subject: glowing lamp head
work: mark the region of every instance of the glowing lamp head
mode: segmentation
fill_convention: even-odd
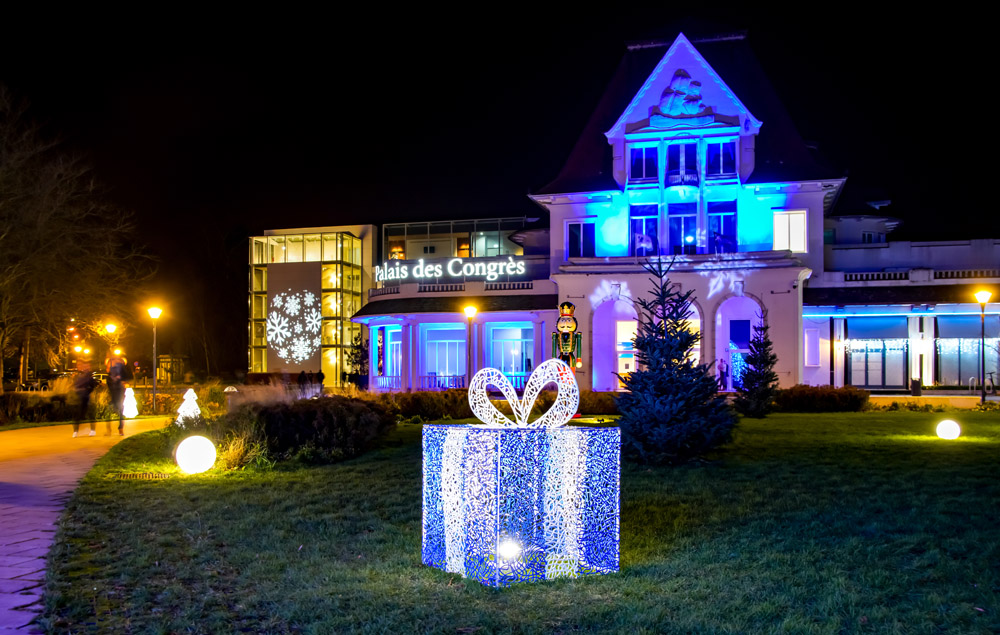
[[[992,294],[990,291],[983,290],[976,293],[974,295],[978,303],[984,305],[990,301]]]
[[[469,305],[464,308],[464,312],[467,318],[472,319],[477,314],[478,310],[476,306]]]
[[[122,349],[118,348],[117,348],[113,350],[114,354],[114,355],[119,356],[122,354]]]
[[[508,561],[515,560],[520,557],[523,549],[521,545],[518,541],[511,538],[505,538],[498,546],[498,552],[497,554],[500,560]]]
[[[116,331],[117,327],[114,323],[109,323],[104,326],[105,330],[109,333],[113,333]]]
[[[694,241],[694,237],[689,235],[685,237],[685,242],[689,244],[693,243]]]
[[[159,318],[163,310],[158,307],[151,307],[147,309],[147,311],[150,317],[155,320]]]
[[[575,366],[576,364],[576,368],[582,368],[582,364],[583,365],[581,360],[577,360]]]
[[[183,440],[178,446],[176,452],[176,461],[181,471],[187,474],[195,474],[203,472],[211,468],[216,460],[216,450],[214,444],[208,439],[202,436],[192,436]]]
[[[83,348],[80,346],[75,346],[73,350],[78,353],[82,352]]]
[[[937,425],[936,430],[937,436],[942,439],[951,440],[957,439],[960,435],[961,431],[959,424],[952,420],[943,420]]]

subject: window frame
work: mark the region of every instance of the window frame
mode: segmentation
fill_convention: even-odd
[[[651,143],[638,143],[629,145],[627,155],[628,183],[658,183],[660,170],[659,151],[659,142],[653,142]],[[640,163],[643,167],[643,173],[641,176],[634,174],[633,167],[635,163],[633,159],[633,153],[637,151],[642,151],[643,155],[642,159]],[[653,170],[653,175],[647,173],[650,150],[652,154]]]
[[[700,178],[699,144],[697,140],[685,139],[669,143],[666,148],[665,155],[665,181],[667,186],[686,185],[698,185]],[[670,159],[671,150],[678,147],[678,171],[676,175],[672,174]],[[683,152],[679,149],[686,146],[693,147],[693,168],[688,165],[688,153],[686,148]],[[672,177],[676,182],[672,182]]]
[[[566,221],[565,242],[566,252],[566,259],[575,258],[589,258],[596,257],[596,224],[593,219],[574,219]],[[580,233],[578,254],[573,253],[571,238],[572,234],[572,227],[580,225]],[[588,231],[585,227],[589,227],[589,237],[591,242],[589,251],[592,252],[587,256],[586,242]]]
[[[787,250],[793,253],[808,253],[808,209],[772,209],[772,251],[778,251]],[[795,249],[792,240],[792,220],[801,216],[801,226],[802,250]],[[783,232],[783,242],[779,244],[779,220],[781,221]]]
[[[705,157],[705,179],[712,179],[732,178],[738,174],[739,166],[738,143],[736,139],[720,140],[711,139],[713,140],[706,140]],[[721,147],[728,144],[733,144],[733,168],[731,172],[724,172],[725,154]],[[710,153],[713,146],[718,148],[720,157],[719,164],[720,172],[710,172]]]

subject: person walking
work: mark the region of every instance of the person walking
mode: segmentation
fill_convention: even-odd
[[[115,353],[109,353],[106,363],[107,377],[107,384],[112,412],[118,415],[119,422],[118,429],[119,436],[123,436],[124,419],[123,412],[127,363],[124,357]],[[106,434],[111,435],[111,422],[108,420]]]
[[[77,409],[73,424],[73,438],[77,437],[81,421],[87,416],[89,408],[90,398],[96,384],[91,368],[89,360],[80,360],[77,366],[77,373],[74,378],[74,390],[78,399]],[[96,436],[96,422],[91,419],[90,426],[90,436]]]

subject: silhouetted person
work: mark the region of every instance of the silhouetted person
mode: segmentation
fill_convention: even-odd
[[[124,404],[126,372],[127,364],[125,358],[119,355],[111,354],[106,361],[106,369],[108,374],[107,383],[112,411],[118,415],[119,421],[118,429],[119,435],[123,435],[123,408]],[[107,433],[110,434],[110,422],[107,423]]]
[[[74,390],[78,399],[77,410],[73,425],[73,437],[77,437],[80,423],[88,414],[90,399],[93,390],[97,383],[93,376],[90,363],[88,360],[78,362],[78,371],[74,378]],[[96,436],[96,422],[92,420],[90,423],[90,436]]]
[[[306,373],[303,369],[300,373],[297,378],[297,382],[299,391],[299,397],[303,399],[306,395],[307,378]]]

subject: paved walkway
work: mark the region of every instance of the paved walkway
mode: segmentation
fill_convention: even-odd
[[[17,631],[24,633],[42,632],[28,625],[39,612],[45,574],[46,556],[53,542],[57,523],[66,500],[97,459],[122,438],[114,428],[112,436],[105,436],[105,423],[97,422],[97,436],[90,437],[88,424],[81,425],[81,436],[72,439],[72,425],[61,425],[0,432],[0,632]],[[125,422],[126,436],[162,427],[168,422],[168,417]]]

